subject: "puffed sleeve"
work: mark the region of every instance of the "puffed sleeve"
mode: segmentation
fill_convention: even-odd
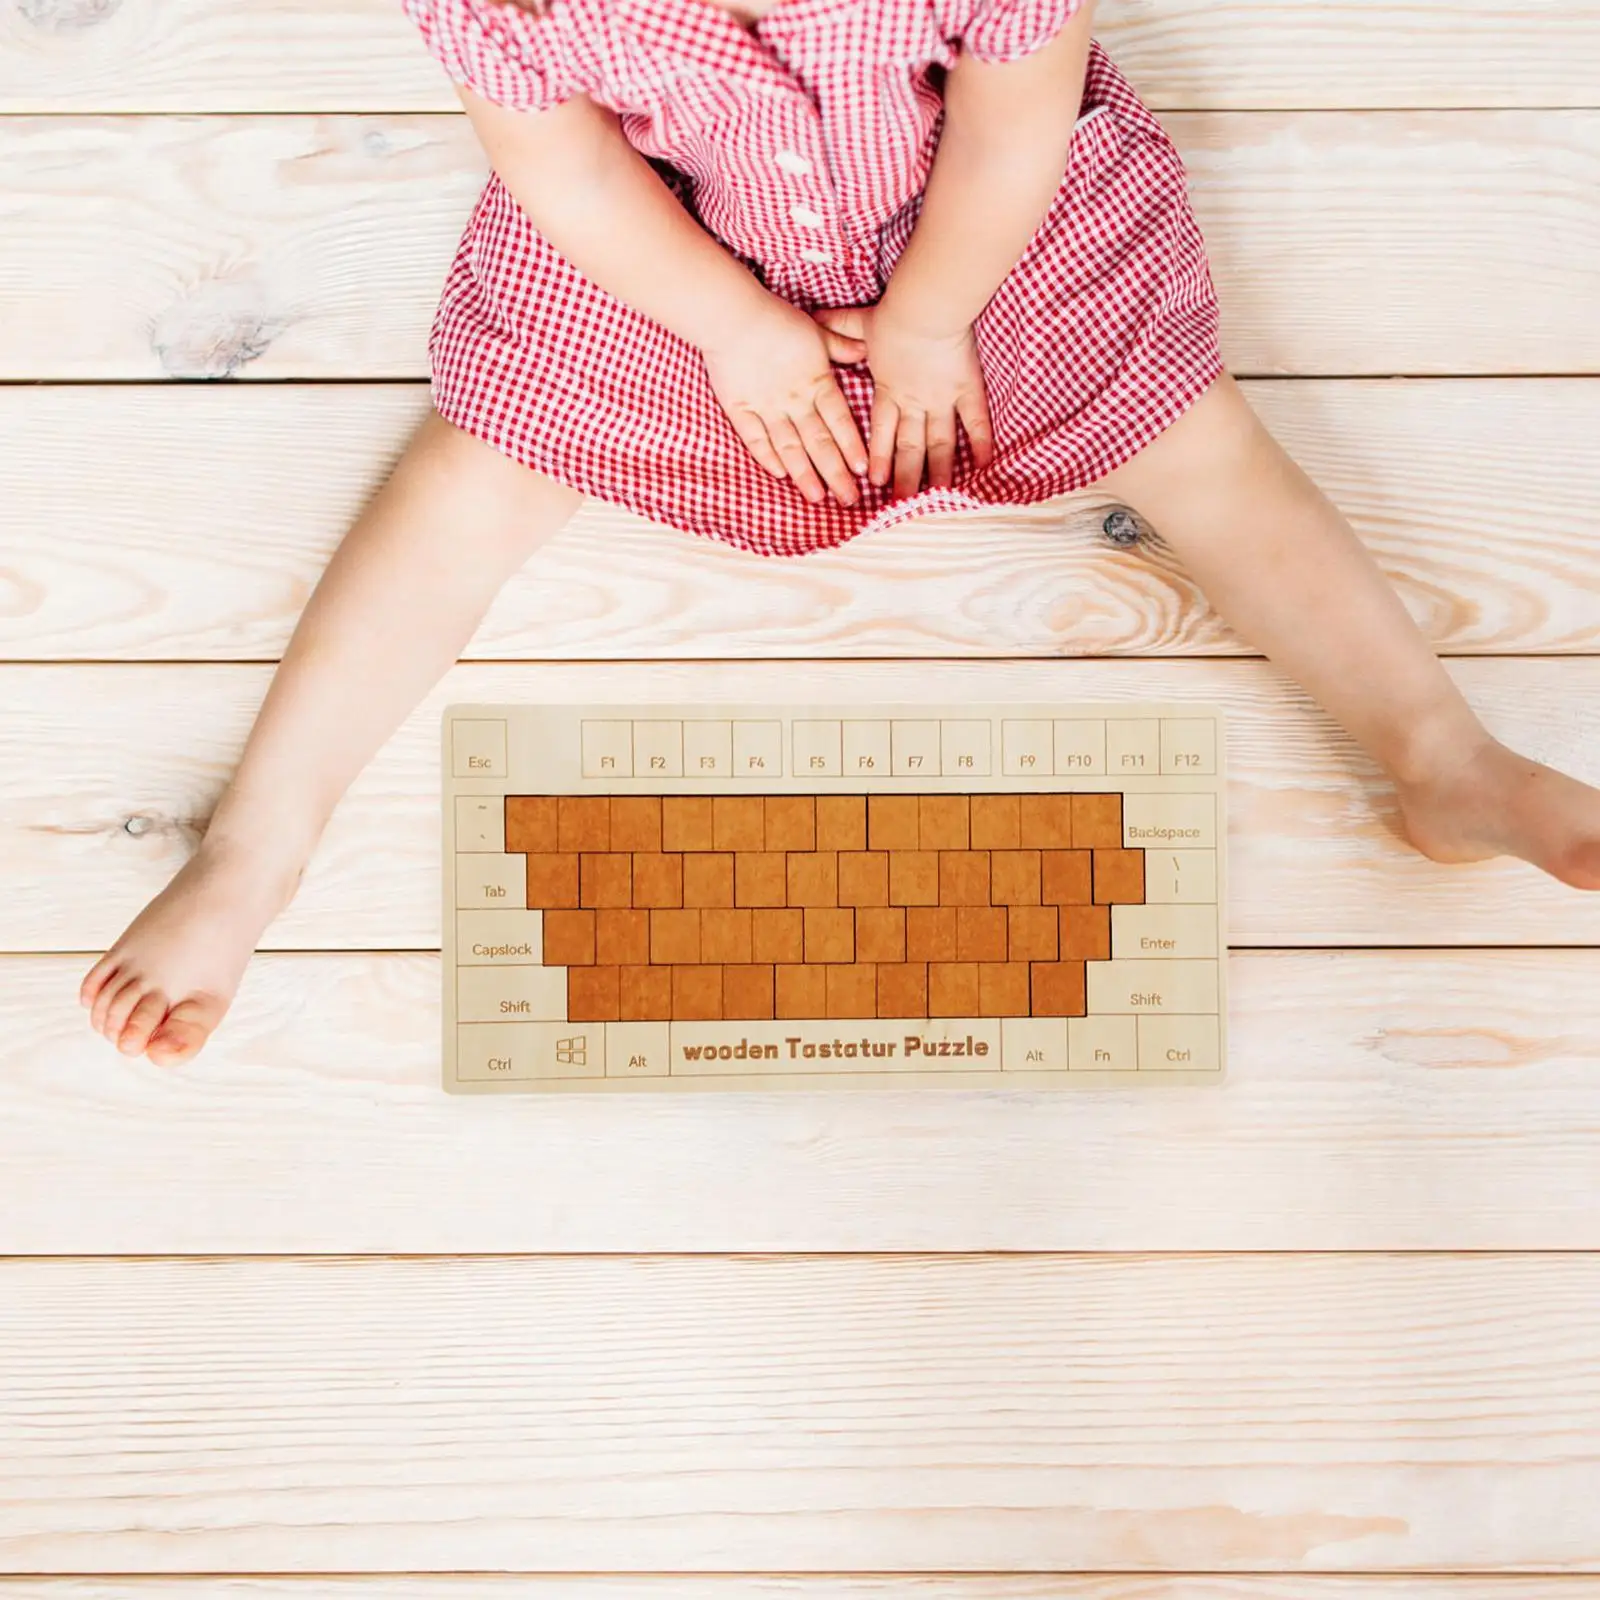
[[[1001,62],[1017,59],[1037,51],[1052,40],[1081,7],[1083,0],[978,0],[963,32],[961,43],[965,52],[983,60]]]
[[[405,11],[419,27],[428,46],[453,80],[485,98],[513,110],[536,111],[556,105],[583,92],[559,18],[509,0],[403,0]]]

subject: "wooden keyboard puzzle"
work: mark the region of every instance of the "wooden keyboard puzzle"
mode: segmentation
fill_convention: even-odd
[[[451,708],[444,716],[444,1083],[452,1092],[589,1092],[811,1088],[1049,1088],[1220,1081],[1225,1061],[1223,720],[1210,708],[1138,705],[988,707],[936,716],[925,708],[484,706]]]

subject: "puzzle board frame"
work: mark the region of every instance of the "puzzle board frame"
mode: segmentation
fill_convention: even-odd
[[[1213,706],[1135,702],[1085,705],[1010,703],[947,709],[905,704],[456,705],[443,713],[443,1083],[451,1093],[590,1093],[829,1089],[1067,1089],[1221,1083],[1226,1067],[1226,759],[1223,714]],[[843,955],[845,895],[856,942],[886,898],[934,939],[953,925],[967,941],[947,961],[866,963],[856,943]],[[683,937],[739,935],[741,911],[760,917],[775,895],[803,932],[795,950],[721,949],[746,960],[719,964],[676,944]],[[757,799],[770,832],[847,814],[856,796],[879,835],[825,840],[859,850],[771,850],[750,831]],[[648,827],[653,798],[679,833],[715,816],[707,837],[653,839],[585,833],[603,812]],[[980,851],[948,831],[1009,818],[1008,796],[1036,833]],[[1016,943],[1049,920],[1022,907],[1058,903],[1057,961],[1018,963]],[[649,937],[623,966],[582,942],[608,916],[612,940]],[[739,880],[735,905],[725,884],[698,890],[693,919],[682,899],[683,872],[710,886],[725,855]],[[1024,882],[1039,857],[1042,902],[998,888],[1000,870]],[[678,901],[648,888],[670,856],[680,856]],[[1101,831],[1080,848],[1066,837],[1068,807]],[[1012,945],[999,962],[955,958],[1001,953],[977,942],[1001,937],[999,910]],[[1065,952],[1071,928],[1084,975],[1076,1002]],[[782,1015],[808,997],[850,1015]],[[917,965],[925,966],[922,1016],[909,1015]],[[1118,796],[1116,847],[1102,829],[1110,795]],[[1128,941],[1177,951],[1151,960],[1128,955]],[[1059,888],[1089,872],[1106,893]],[[1172,835],[1183,845],[1130,844],[1135,835]],[[549,963],[546,946],[565,950],[576,965]],[[1155,901],[1152,850],[1167,877]],[[799,954],[796,962],[754,961],[757,954]],[[931,908],[928,861],[939,856]],[[1141,856],[1135,897],[1128,857]],[[902,997],[880,1010],[888,984]]]

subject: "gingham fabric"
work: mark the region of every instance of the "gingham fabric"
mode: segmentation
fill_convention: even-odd
[[[1066,175],[1047,218],[975,326],[998,449],[992,465],[976,471],[963,441],[954,488],[901,499],[865,484],[861,506],[812,505],[754,463],[718,406],[696,350],[583,277],[541,238],[497,178],[476,206],[448,279],[431,338],[435,404],[445,417],[532,469],[650,518],[773,556],[801,555],[921,513],[1036,501],[1089,484],[1128,459],[1178,417],[1221,372],[1214,291],[1178,154],[1158,123],[1096,45]],[[627,138],[667,173],[683,203],[776,294],[805,309],[876,303],[910,235],[938,143],[942,75],[963,53],[1005,61],[1042,46],[1082,0],[784,0],[752,29],[710,0],[550,0],[543,14],[495,0],[404,0],[446,70],[485,98],[531,112],[583,93],[618,113]],[[865,437],[872,383],[864,368],[835,369]]]

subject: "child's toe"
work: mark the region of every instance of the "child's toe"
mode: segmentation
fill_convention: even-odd
[[[208,996],[182,1001],[170,1011],[154,1032],[148,1044],[147,1053],[153,1062],[165,1066],[182,1064],[194,1058],[200,1051],[221,1019],[226,1005]]]
[[[148,991],[144,979],[137,977],[131,977],[120,986],[108,1004],[104,1015],[102,1031],[107,1039],[114,1044],[118,1041],[130,1017]]]
[[[85,976],[80,987],[79,1003],[86,1008],[93,1007],[103,990],[119,971],[119,962],[109,951],[90,970]]]
[[[166,1016],[169,1008],[166,995],[161,990],[150,990],[143,994],[131,1011],[117,1037],[117,1047],[124,1054],[134,1056],[142,1054],[156,1030]]]
[[[100,988],[91,1011],[91,1026],[104,1036],[111,1037],[109,1025],[113,1009],[125,993],[132,989],[132,994],[129,1000],[129,1009],[136,1000],[140,991],[137,980],[126,973],[120,971]]]

